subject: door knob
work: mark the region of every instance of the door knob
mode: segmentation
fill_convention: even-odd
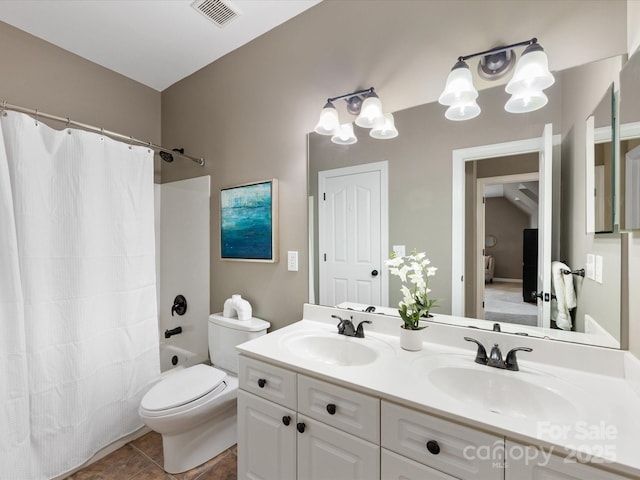
[[[375,270],[372,270],[371,274],[374,278],[375,277],[379,274],[378,270],[374,269]]]
[[[305,429],[305,423],[299,422],[301,423],[297,423],[297,429],[299,433],[304,433]]]
[[[283,416],[282,419],[283,424],[286,426],[288,426],[290,424],[291,418],[290,416]]]

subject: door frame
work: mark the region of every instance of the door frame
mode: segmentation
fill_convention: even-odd
[[[465,162],[506,156],[540,152],[544,149],[544,137],[535,137],[526,139],[454,150],[452,152],[452,238],[451,315],[464,317],[465,307],[465,280],[464,276],[465,254]],[[562,137],[557,133],[553,138],[553,146],[560,145]]]
[[[508,184],[535,181],[539,181],[539,172],[531,172],[527,173],[478,178],[476,180],[476,241],[476,251],[479,252],[485,250],[485,212],[486,204],[482,200],[484,196],[484,188],[486,185],[503,184]],[[479,261],[475,262],[476,276],[476,292],[475,296],[476,304],[476,312],[478,318],[484,318],[484,257],[487,255],[478,256]]]
[[[359,174],[375,171],[380,172],[380,263],[379,270],[380,274],[381,302],[381,306],[388,306],[389,300],[389,274],[384,262],[388,258],[389,244],[388,212],[389,208],[388,177],[388,161],[375,162],[326,170],[318,171],[318,196],[322,195],[327,176],[339,176]],[[324,230],[325,215],[323,202],[318,201],[318,233]],[[322,259],[318,258],[318,287],[322,289],[322,279],[326,272]],[[318,254],[320,255],[322,244],[321,235],[318,238]]]

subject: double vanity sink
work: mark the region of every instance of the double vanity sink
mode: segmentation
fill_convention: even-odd
[[[414,378],[404,380],[424,384],[425,389],[437,392],[462,406],[514,418],[533,421],[543,418],[549,421],[577,421],[585,417],[588,411],[589,396],[587,392],[571,381],[540,369],[522,368],[515,372],[475,364],[473,354],[452,351],[448,353],[430,353],[428,347],[423,353],[409,353],[417,359],[411,359],[409,367]],[[281,355],[297,358],[296,365],[305,362],[324,367],[364,367],[379,362],[397,360],[395,342],[376,333],[370,333],[362,339],[343,335],[322,325],[311,328],[308,321],[303,329],[297,329],[282,336],[277,340]]]
[[[400,349],[398,335],[400,319],[354,312],[354,324],[365,319],[374,321],[364,328],[364,339],[337,334],[336,321],[330,317],[336,310],[325,307],[305,306],[305,319],[238,347],[242,357],[260,361],[361,393],[425,414],[500,436],[505,442],[514,441],[535,449],[545,449],[611,470],[611,476],[593,478],[640,478],[640,459],[636,453],[640,432],[640,390],[634,382],[637,365],[624,352],[450,326],[435,323],[423,331],[423,351],[410,352]],[[476,346],[463,340],[465,336],[473,336],[488,348],[498,343],[503,351],[519,347],[530,347],[532,352],[518,352],[518,372],[476,363]],[[383,459],[384,455],[384,435],[382,435]]]

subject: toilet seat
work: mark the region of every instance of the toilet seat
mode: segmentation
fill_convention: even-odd
[[[227,386],[227,373],[211,366],[200,364],[185,369],[170,375],[151,388],[144,396],[141,402],[140,409],[146,416],[161,416],[178,413],[195,407],[219,395]]]

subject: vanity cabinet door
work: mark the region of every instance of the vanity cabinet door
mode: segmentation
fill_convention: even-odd
[[[503,437],[486,433],[449,421],[388,402],[381,401],[381,445],[385,448],[462,480],[503,480],[504,470],[503,466],[504,441]]]
[[[505,480],[632,480],[632,477],[622,476],[602,470],[590,465],[578,463],[573,459],[551,454],[536,447],[526,446],[513,441],[507,440],[506,445],[507,458],[505,472]]]
[[[296,380],[297,373],[250,358],[241,355],[239,358],[239,388],[261,397],[292,409],[297,409]]]
[[[458,480],[453,477],[407,458],[382,448],[381,457],[381,480]]]
[[[298,426],[303,425],[302,429],[298,427],[298,466],[297,471],[299,480],[369,480],[380,478],[380,448],[376,445],[319,422],[309,417],[298,414]]]
[[[379,444],[379,429],[380,403],[379,399],[332,384],[299,374],[298,379],[298,412],[371,442]]]
[[[238,479],[267,480],[296,480],[296,412],[277,404],[265,400],[239,389],[237,402],[238,406]]]

